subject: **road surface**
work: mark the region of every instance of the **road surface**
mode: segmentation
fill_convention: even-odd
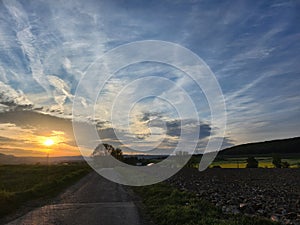
[[[66,224],[75,225],[127,225],[140,225],[144,224],[139,215],[138,210],[133,201],[133,195],[128,192],[124,187],[118,184],[110,182],[94,172],[81,179],[79,182],[68,189],[50,204],[44,206],[36,209],[9,223],[9,225],[62,225]]]

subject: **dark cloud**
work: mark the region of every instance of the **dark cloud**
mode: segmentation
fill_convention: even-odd
[[[15,124],[15,125],[24,129],[31,129],[33,128],[35,130],[36,134],[43,135],[49,134],[54,130],[62,131],[69,135],[73,133],[71,120],[57,117],[28,110],[29,111],[12,111],[0,113],[0,124],[3,123],[10,123]]]
[[[8,107],[9,110],[21,110],[32,109],[33,105],[34,104],[30,103],[26,97],[17,92],[7,85],[3,84],[0,80],[0,105]]]
[[[178,136],[178,138],[181,134],[181,129],[185,128],[189,126],[195,126],[197,123],[197,121],[191,120],[172,120],[174,121],[169,121],[166,123],[167,129],[167,135],[172,136]],[[210,124],[200,123],[202,124],[198,125],[197,124],[199,131],[199,139],[203,139],[210,136],[211,134],[211,128]]]
[[[150,119],[150,113],[144,113],[144,114],[140,121],[149,121]]]
[[[147,127],[156,127],[166,129],[166,137],[162,141],[156,148],[152,150],[147,152],[147,154],[171,154],[175,149],[178,143],[182,130],[183,128],[188,135],[188,136],[184,136],[188,139],[185,141],[189,141],[189,134],[193,138],[193,132],[199,130],[199,135],[198,144],[196,149],[196,153],[203,153],[211,135],[215,135],[212,132],[212,128],[210,124],[202,122],[202,123],[197,125],[197,121],[189,119],[181,120],[180,119],[165,121],[160,114],[156,113],[144,113],[140,118],[140,122],[147,122]],[[124,146],[117,136],[113,128],[104,128],[98,129],[99,137],[104,143],[108,143],[121,148],[125,151],[134,152],[129,146]],[[118,130],[118,131],[122,138],[126,138],[128,142],[132,138],[132,143],[133,145],[138,142],[142,142],[147,143],[148,137],[147,135],[142,138],[132,136],[135,134],[126,133],[126,131]],[[222,148],[225,148],[233,145],[233,141],[228,137],[224,137]],[[214,137],[214,140],[218,140],[222,139],[222,137]],[[139,140],[135,139],[138,138]]]
[[[100,138],[101,139],[106,140],[111,139],[113,141],[119,140],[118,139],[113,128],[105,128],[103,129],[98,129],[98,134]]]
[[[6,143],[10,142],[14,142],[16,140],[14,139],[1,136],[0,137],[0,141],[1,143],[6,142]]]
[[[143,116],[139,119],[141,122],[147,122],[159,119],[163,118],[162,117],[161,113],[155,112],[145,112],[141,115]]]
[[[33,107],[33,105],[31,104],[21,105],[11,100],[12,101],[8,101],[1,99],[1,92],[0,95],[0,104],[4,105],[5,106],[9,107],[10,110],[14,110],[16,111],[21,110],[32,109]]]
[[[181,119],[170,120],[166,121],[167,120],[163,119],[160,113],[153,113],[145,112],[147,113],[143,113],[143,115],[140,119],[141,122],[148,122],[147,125],[153,127],[158,127],[162,128],[166,127],[167,131],[166,130],[167,135],[171,136],[172,137],[179,137],[181,134],[181,130],[184,129],[188,129],[189,125],[194,127],[198,122],[194,120],[190,119],[185,119],[181,120]],[[211,128],[210,124],[202,122],[200,125],[197,125],[200,133],[199,134],[199,139],[202,139],[210,136],[211,134]]]

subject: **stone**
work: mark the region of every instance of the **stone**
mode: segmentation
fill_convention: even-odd
[[[263,214],[266,212],[262,209],[260,209],[256,211],[258,212],[258,213],[262,215]]]
[[[271,220],[275,222],[279,222],[279,220],[278,216],[274,215],[273,214],[270,218]]]
[[[249,205],[246,203],[240,203],[239,208],[243,210],[244,209]]]

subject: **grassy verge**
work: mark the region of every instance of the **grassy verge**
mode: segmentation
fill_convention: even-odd
[[[264,219],[244,216],[242,215],[226,215],[210,203],[199,198],[194,194],[189,192],[181,191],[166,184],[159,183],[151,186],[137,187],[133,188],[136,193],[141,197],[143,202],[146,207],[147,212],[153,220],[154,223],[158,225],[170,225],[168,224],[177,225],[272,225],[277,224]]]
[[[42,165],[6,165],[0,166],[0,218],[14,211],[27,201],[36,199],[53,197],[66,187],[74,183],[89,172],[90,170],[86,164],[78,163],[79,164],[61,165],[52,165],[48,166]]]

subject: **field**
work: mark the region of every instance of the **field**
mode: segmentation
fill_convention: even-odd
[[[281,224],[300,225],[300,169],[283,168],[279,169],[278,168],[268,169],[261,168],[237,169],[222,169],[216,168],[208,169],[201,173],[197,169],[191,168],[185,168],[168,180],[168,184],[181,190],[192,192],[201,198],[206,200],[220,209],[224,213],[238,214],[263,217],[269,219],[281,222]]]
[[[246,163],[247,157],[221,157],[223,158],[218,158],[212,163],[210,167],[219,166],[223,168],[246,168]],[[255,157],[256,160],[258,160],[259,164],[258,166],[262,168],[274,168],[274,166],[272,163],[272,157],[270,156],[266,156],[262,157]],[[290,164],[290,168],[298,168],[300,164],[300,157],[286,156],[282,158],[282,162],[287,162]]]
[[[278,224],[265,219],[253,217],[249,217],[242,215],[225,214],[219,209],[209,202],[200,198],[195,193],[180,190],[163,183],[141,187],[135,187],[134,191],[141,197],[143,202],[146,207],[146,211],[155,224],[160,225],[202,225],[271,225]]]
[[[68,165],[4,165],[0,166],[0,218],[14,211],[26,202],[37,199],[50,198],[83,176],[87,174],[90,170],[86,164],[80,163],[75,163]]]

